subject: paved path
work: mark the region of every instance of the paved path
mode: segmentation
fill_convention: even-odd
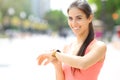
[[[40,53],[42,51],[54,48],[58,49],[56,48],[62,49],[63,45],[65,44],[65,40],[63,39],[56,38],[44,36],[32,36],[34,37],[16,38],[12,40],[6,39],[0,39],[0,80],[55,80],[55,72],[52,64],[50,64],[46,66],[38,66],[37,63],[36,59],[37,57]],[[120,75],[119,77],[120,71],[120,62],[119,64],[120,58],[120,51],[118,50],[117,50],[109,44],[108,43],[108,48],[106,56],[105,64],[103,67],[101,72],[99,76],[99,80],[120,80]]]

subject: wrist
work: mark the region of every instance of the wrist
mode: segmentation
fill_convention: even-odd
[[[60,53],[62,51],[58,50],[55,50],[52,54],[53,57],[56,57],[56,53],[59,52]]]

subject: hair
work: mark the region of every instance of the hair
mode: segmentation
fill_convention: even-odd
[[[92,11],[89,5],[86,1],[82,0],[83,1],[79,0],[77,0],[73,2],[69,7],[67,11],[68,14],[69,12],[69,10],[74,7],[78,8],[78,9],[83,11],[88,19],[92,13]],[[87,47],[94,38],[94,33],[92,21],[89,23],[89,31],[88,35],[82,45],[78,51],[77,56],[84,56],[85,55],[85,51]],[[74,69],[76,68],[72,68]],[[74,71],[75,71],[76,70],[74,70]]]

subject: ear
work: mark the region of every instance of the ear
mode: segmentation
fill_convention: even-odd
[[[89,24],[93,19],[93,14],[91,14],[88,19],[89,20]]]

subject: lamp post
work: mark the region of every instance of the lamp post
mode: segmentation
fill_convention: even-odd
[[[26,18],[26,14],[23,10],[23,12],[20,12],[20,18],[24,20]]]
[[[9,20],[9,27],[12,27],[11,20],[12,17],[15,13],[15,11],[13,7],[9,7],[11,8],[8,8],[8,12]]]
[[[8,14],[11,16],[13,16],[15,12],[14,7],[13,9],[12,7],[8,9]]]
[[[23,27],[24,27],[23,23],[25,18],[26,18],[27,15],[26,14],[23,10],[21,13],[20,11],[20,16],[19,14],[21,21],[20,28],[23,32]]]

